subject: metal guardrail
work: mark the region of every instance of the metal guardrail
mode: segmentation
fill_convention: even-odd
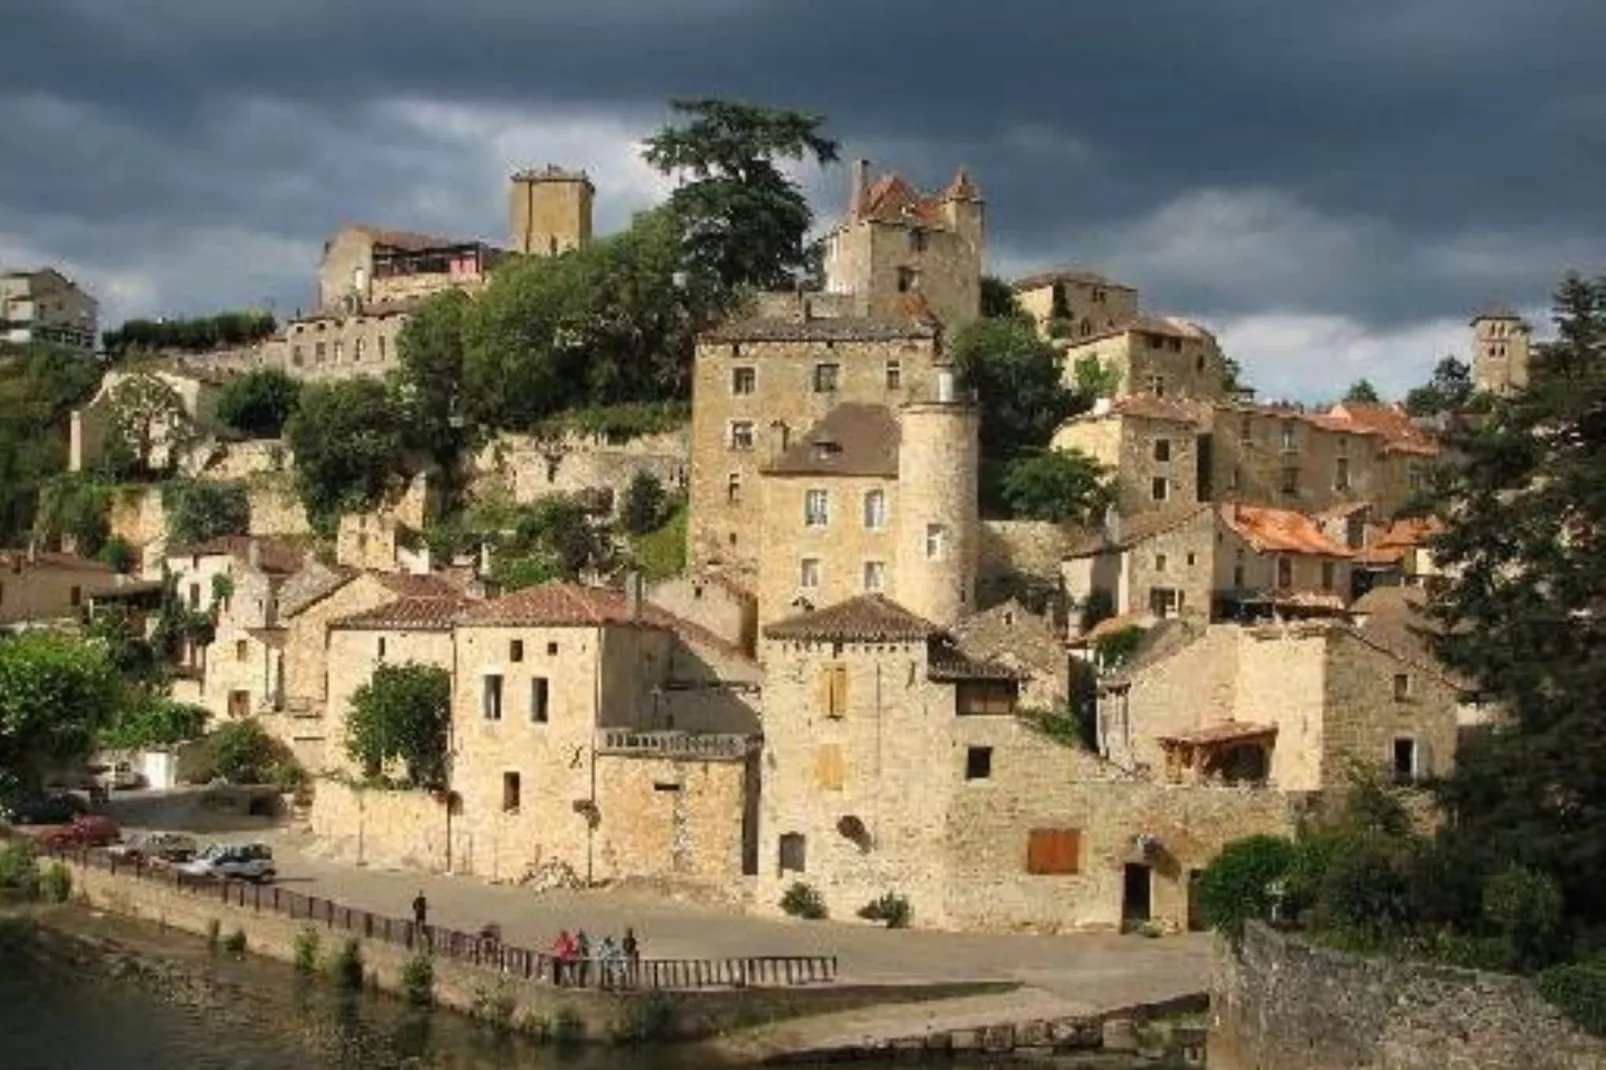
[[[381,915],[279,887],[238,881],[190,878],[171,866],[152,867],[141,862],[121,862],[102,849],[56,847],[45,851],[51,857],[162,885],[199,898],[213,898],[224,904],[279,915],[368,940],[374,940],[519,978],[566,987],[684,991],[745,988],[783,988],[836,982],[836,956],[764,956],[716,959],[559,960],[550,954],[506,944],[497,939]]]

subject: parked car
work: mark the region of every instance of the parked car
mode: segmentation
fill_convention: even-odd
[[[100,786],[110,791],[118,791],[135,789],[144,786],[144,777],[135,770],[131,762],[123,759],[95,769],[96,778]]]
[[[73,804],[83,805],[69,796],[36,803],[24,804],[11,810],[9,820],[11,834],[25,837],[42,847],[104,847],[119,842],[122,833],[114,821],[104,816],[77,810]]]
[[[203,849],[194,859],[178,866],[178,871],[190,877],[206,879],[233,879],[257,882],[272,880],[276,874],[271,849],[264,844],[214,844]]]
[[[108,850],[108,854],[120,862],[139,863],[150,865],[169,865],[189,862],[199,854],[199,847],[195,839],[182,833],[160,832],[147,832],[133,835],[123,842],[112,846]]]

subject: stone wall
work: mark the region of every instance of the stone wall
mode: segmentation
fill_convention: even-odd
[[[1606,1065],[1606,1041],[1586,1036],[1543,1000],[1526,979],[1424,964],[1361,957],[1312,946],[1302,940],[1252,923],[1237,955],[1223,947],[1218,953],[1213,979],[1208,1059],[1211,1070],[1353,1070],[1362,1066],[1390,1070],[1508,1070],[1585,1070]]]
[[[445,805],[426,792],[365,789],[354,787],[343,781],[327,777],[317,780],[310,813],[310,827],[318,843],[317,852],[345,863],[446,873],[449,867],[448,836],[449,821]]]
[[[1043,521],[982,520],[980,524],[977,576],[978,602],[985,605],[1011,591],[1011,585],[1019,578],[1055,588],[1059,587],[1061,562],[1074,543],[1080,540],[1082,533],[1064,525]]]
[[[549,494],[573,494],[593,488],[612,488],[616,505],[621,504],[627,487],[638,472],[655,476],[667,492],[686,488],[690,453],[690,427],[640,437],[623,442],[611,442],[601,437],[571,432],[551,440],[526,435],[505,433],[481,450],[474,460],[473,488],[477,494],[494,489],[522,504]]]

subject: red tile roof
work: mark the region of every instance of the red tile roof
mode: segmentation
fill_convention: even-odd
[[[1351,551],[1325,534],[1311,517],[1293,511],[1225,503],[1220,508],[1223,522],[1259,552],[1291,553],[1346,558],[1351,556]]]
[[[1439,451],[1436,443],[1427,434],[1414,424],[1409,415],[1399,405],[1343,402],[1333,406],[1327,413],[1309,416],[1312,423],[1329,430],[1377,434],[1385,439],[1385,451],[1409,452],[1435,456]]]
[[[763,634],[772,639],[823,639],[857,641],[904,641],[926,639],[941,632],[937,626],[880,594],[865,594],[813,611],[808,611],[766,626]]]
[[[1443,524],[1435,517],[1407,517],[1397,519],[1387,528],[1378,534],[1356,554],[1356,560],[1371,564],[1388,564],[1401,561],[1408,550],[1423,546],[1429,538],[1443,531]]]
[[[856,215],[862,219],[874,219],[889,222],[905,222],[912,218],[932,225],[945,225],[947,221],[942,211],[940,196],[923,195],[898,173],[889,172],[870,185],[864,193]]]
[[[463,588],[440,576],[429,574],[422,575],[402,573],[373,572],[373,576],[385,588],[398,596],[406,598],[464,598]]]
[[[450,631],[457,616],[473,602],[463,597],[404,597],[397,600],[334,620],[329,624],[331,628],[359,630],[415,630]]]
[[[633,619],[624,591],[569,583],[551,582],[519,590],[468,608],[459,615],[457,622],[464,626],[565,626],[594,627],[608,625],[647,624],[645,602],[640,617]]]

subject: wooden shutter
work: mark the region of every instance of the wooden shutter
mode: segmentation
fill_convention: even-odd
[[[826,744],[817,748],[815,756],[815,777],[817,787],[824,790],[841,791],[843,786],[844,770],[841,748],[835,744]]]
[[[1037,875],[1074,874],[1079,872],[1080,836],[1079,830],[1069,829],[1036,829],[1028,832],[1027,873]]]
[[[846,665],[838,665],[833,667],[833,708],[835,716],[842,717],[846,715],[848,707],[848,671]]]

